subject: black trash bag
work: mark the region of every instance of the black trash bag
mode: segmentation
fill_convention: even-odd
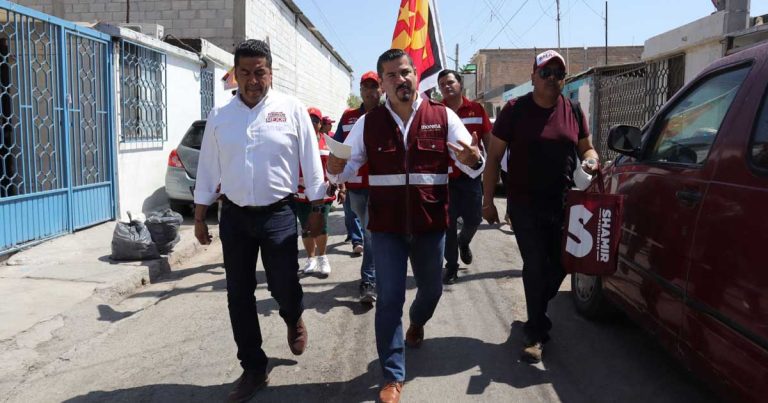
[[[161,254],[166,254],[170,252],[176,244],[180,241],[179,228],[183,220],[182,215],[169,209],[162,210],[150,213],[146,219],[145,224],[149,231],[152,239],[157,246],[158,250]]]
[[[116,260],[134,261],[141,260],[156,259],[160,257],[156,244],[153,242],[149,231],[145,225],[139,221],[131,221],[127,223],[123,222],[118,222],[113,233],[111,259]]]

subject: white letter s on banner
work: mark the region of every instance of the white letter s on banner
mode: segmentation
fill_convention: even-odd
[[[593,236],[584,228],[588,221],[592,218],[593,214],[582,205],[573,205],[570,209],[568,228],[568,235],[565,249],[569,253],[577,258],[581,258],[589,254],[593,247]]]

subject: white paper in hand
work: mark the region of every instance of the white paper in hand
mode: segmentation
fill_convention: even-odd
[[[352,147],[339,142],[335,140],[327,134],[323,134],[327,145],[331,152],[335,157],[347,160],[351,157],[351,153]]]

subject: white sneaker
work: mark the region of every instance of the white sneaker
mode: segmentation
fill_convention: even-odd
[[[324,278],[329,276],[331,272],[331,267],[328,259],[327,256],[318,256],[317,259],[317,263],[318,269],[320,276]]]
[[[316,257],[312,257],[306,259],[303,269],[301,270],[303,274],[307,275],[315,273],[319,272],[318,271],[318,262]]]

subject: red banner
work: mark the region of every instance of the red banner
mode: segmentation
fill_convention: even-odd
[[[422,91],[435,87],[437,83],[437,75],[444,67],[444,56],[442,50],[442,37],[437,16],[436,8],[432,0],[402,0],[393,35],[392,48],[403,49],[410,55],[413,60],[420,81],[419,90]]]
[[[598,173],[592,184],[585,191],[575,190],[570,190],[567,197],[566,208],[565,229],[563,239],[562,263],[567,273],[580,273],[592,275],[608,275],[614,273],[617,267],[618,259],[618,248],[621,235],[624,196],[605,193],[602,174]],[[594,191],[595,182],[599,189],[598,193]]]

